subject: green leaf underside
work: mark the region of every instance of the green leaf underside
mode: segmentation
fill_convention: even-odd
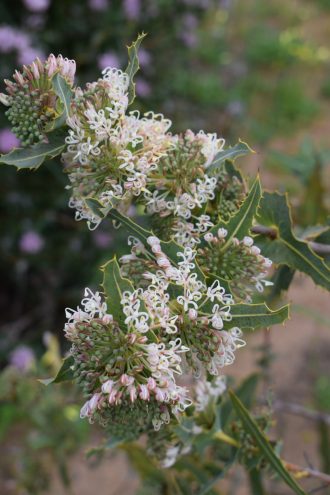
[[[264,434],[260,429],[243,404],[233,391],[229,391],[230,398],[237,414],[241,420],[245,429],[253,438],[264,456],[268,461],[274,470],[291,489],[298,495],[306,495],[306,493],[297,483],[285,467],[274,451],[268,440]]]
[[[59,383],[65,381],[73,380],[74,376],[73,377],[73,372],[71,368],[74,363],[74,359],[71,355],[63,360],[62,365],[55,377],[50,378],[46,379],[40,379],[39,382],[45,385],[48,385],[52,383]]]
[[[131,282],[127,279],[121,276],[119,265],[115,257],[113,259],[104,265],[101,269],[103,272],[103,280],[102,284],[105,294],[108,311],[113,317],[116,322],[123,324],[125,319],[125,316],[122,310],[121,299],[124,291],[134,292],[134,288]]]
[[[276,230],[278,236],[274,239],[261,234],[255,237],[255,242],[262,250],[263,254],[271,259],[276,263],[286,265],[293,269],[300,271],[310,276],[316,284],[330,290],[330,269],[320,256],[314,253],[310,248],[307,242],[297,239],[292,231],[292,222],[290,208],[287,201],[287,197],[278,193],[266,193],[261,201],[260,207],[258,211],[257,219],[260,224],[270,227]]]
[[[128,46],[128,52],[129,62],[127,68],[126,67],[125,72],[129,77],[128,100],[129,105],[134,101],[135,97],[135,88],[134,77],[139,69],[138,51],[141,43],[147,34],[143,33],[139,34],[135,42]]]
[[[5,155],[0,155],[0,163],[16,166],[19,169],[36,169],[47,159],[54,158],[62,152],[65,146],[64,137],[57,133],[49,134],[49,143],[44,142],[38,143],[28,148],[18,148]]]
[[[222,164],[227,160],[233,161],[237,158],[244,155],[255,152],[250,148],[248,144],[240,140],[237,144],[232,147],[222,150],[216,154],[215,158],[212,163],[208,167],[206,172],[209,176],[217,173],[221,167]]]
[[[70,86],[64,78],[58,73],[54,75],[52,80],[53,88],[56,93],[60,99],[63,107],[63,110],[61,114],[54,122],[51,129],[55,129],[64,125],[70,113],[70,106],[72,95],[73,94]]]
[[[234,237],[241,239],[249,233],[252,223],[257,211],[261,196],[261,187],[259,177],[257,177],[248,194],[242,205],[235,215],[232,216],[228,222],[221,221],[209,231],[216,236],[219,228],[225,228],[228,233],[224,244],[221,249],[224,251]],[[205,245],[206,241],[202,240],[201,245]]]

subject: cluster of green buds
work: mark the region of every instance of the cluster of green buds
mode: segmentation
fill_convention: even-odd
[[[37,58],[31,65],[24,66],[22,72],[16,71],[13,76],[13,81],[5,80],[7,94],[0,94],[0,101],[9,108],[5,113],[12,126],[12,130],[21,141],[23,146],[28,146],[43,140],[48,132],[54,128],[54,121],[58,118],[62,110],[61,105],[61,100],[56,92],[53,83],[53,78],[55,74],[59,73],[67,82],[71,87],[73,84],[76,66],[75,61],[64,58],[60,55],[56,58],[52,53],[44,63]]]
[[[254,240],[249,236],[245,236],[241,241],[235,237],[227,239],[228,232],[225,228],[220,228],[215,236],[209,231],[204,237],[204,245],[198,248],[198,253],[197,258],[204,271],[211,276],[216,274],[229,284],[232,292],[237,299],[245,300],[251,303],[251,297],[256,291],[263,292],[265,286],[271,283],[266,280],[267,273],[272,264],[271,260],[263,256],[259,248],[254,245]]]

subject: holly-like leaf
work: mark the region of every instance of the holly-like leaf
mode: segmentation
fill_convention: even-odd
[[[237,212],[230,218],[228,222],[221,221],[209,231],[216,236],[219,228],[225,228],[228,233],[224,244],[221,249],[224,251],[234,237],[241,239],[248,234],[257,211],[261,196],[261,186],[259,177],[257,177],[250,190],[246,198]],[[205,245],[206,241],[202,239],[201,246]]]
[[[263,197],[258,211],[257,220],[260,224],[271,228],[273,232],[272,236],[260,234],[255,237],[255,242],[262,250],[263,255],[267,256],[279,265],[286,265],[293,269],[300,271],[311,277],[316,284],[330,290],[330,270],[326,263],[310,248],[307,242],[298,239],[294,234],[292,230],[292,222],[290,208],[287,201],[287,197],[278,193],[266,193]]]
[[[60,73],[56,73],[53,78],[52,81],[53,88],[60,100],[60,103],[58,111],[59,115],[51,124],[51,127],[47,131],[51,130],[56,129],[65,125],[66,121],[70,114],[70,106],[73,93],[71,88],[66,79],[61,76]]]
[[[289,306],[287,305],[275,310],[271,310],[265,303],[255,304],[243,304],[234,304],[230,306],[230,312],[232,316],[232,320],[224,323],[224,328],[231,328],[237,326],[240,328],[249,328],[253,329],[262,328],[267,328],[273,325],[282,323],[289,318]]]
[[[295,272],[296,271],[285,265],[280,265],[276,270],[271,280],[273,284],[267,291],[267,301],[271,302],[279,300],[282,296],[282,293],[288,291],[290,284],[292,283]]]
[[[50,378],[46,379],[40,379],[39,382],[45,385],[48,385],[52,383],[59,383],[65,381],[73,380],[74,376],[73,372],[72,367],[74,364],[74,360],[73,356],[68,356],[67,358],[63,359],[62,365],[55,377]]]
[[[206,171],[207,174],[213,176],[218,174],[222,166],[222,165],[226,160],[235,161],[236,158],[243,156],[250,153],[254,153],[254,151],[250,148],[248,144],[240,140],[237,144],[232,147],[227,148],[222,150],[217,153],[213,161],[209,166]]]
[[[291,489],[292,491],[298,495],[306,495],[306,493],[297,483],[282,463],[281,459],[277,456],[268,439],[251,416],[246,408],[233,391],[228,391],[234,408],[241,421],[246,432],[250,434],[259,448],[262,454],[267,460],[274,470]]]
[[[122,296],[125,291],[133,292],[134,288],[131,282],[127,279],[122,277],[120,272],[120,268],[115,257],[100,268],[103,272],[103,279],[102,286],[104,290],[106,303],[107,303],[108,311],[113,316],[114,320],[120,324],[124,324],[125,316],[123,312],[121,302]]]
[[[128,101],[129,105],[134,101],[135,97],[135,88],[134,77],[139,68],[138,50],[143,39],[144,39],[147,34],[143,33],[138,35],[138,37],[128,48],[128,52],[129,62],[127,67],[125,70],[129,77],[128,97]]]
[[[65,146],[64,137],[62,133],[52,133],[48,135],[48,142],[43,142],[37,143],[28,148],[18,148],[5,155],[0,155],[0,163],[14,166],[18,169],[36,169],[47,159],[52,159],[61,153]]]

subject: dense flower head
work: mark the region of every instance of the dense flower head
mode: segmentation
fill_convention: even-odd
[[[162,424],[168,422],[171,414],[184,410],[190,403],[187,394],[187,390],[176,383],[175,376],[181,374],[181,353],[188,351],[178,338],[164,342],[149,335],[141,323],[141,318],[145,321],[147,315],[139,312],[140,304],[136,294],[124,293],[122,304],[126,318],[124,327],[117,322],[107,312],[107,306],[98,292],[94,293],[86,288],[85,297],[82,301],[82,307],[75,310],[67,309],[68,322],[65,328],[66,337],[73,343],[71,353],[75,360],[74,371],[88,399],[81,411],[81,417],[87,417],[92,421],[96,420],[108,428],[122,425],[123,415],[117,411],[128,406],[130,412],[141,416],[141,427],[159,429]],[[134,305],[135,314],[128,314],[127,309],[128,300]],[[145,414],[154,411],[149,420],[145,422]]]
[[[142,116],[137,112],[127,112],[129,75],[118,69],[108,68],[103,71],[103,77],[96,82],[88,84],[84,90],[78,88],[72,104],[71,115],[67,122],[69,126],[69,134],[66,140],[67,150],[63,157],[71,185],[72,193],[69,205],[77,210],[76,219],[87,219],[91,226],[98,226],[99,220],[88,207],[85,200],[89,197],[97,198],[104,206],[111,204],[119,205],[123,208],[128,205],[134,196],[139,196],[146,186],[148,175],[155,169],[160,158],[164,155],[171,144],[171,139],[168,133],[171,122],[160,114],[149,112]]]
[[[71,86],[73,83],[76,65],[74,61],[64,58],[60,55],[56,58],[52,53],[44,63],[38,58],[29,65],[24,65],[22,72],[16,71],[13,76],[13,81],[5,80],[7,94],[0,93],[0,102],[9,107],[6,113],[8,119],[12,125],[12,130],[21,141],[23,146],[27,146],[44,139],[46,134],[51,127],[52,122],[59,116],[58,111],[59,97],[55,92],[52,83],[52,78],[56,73],[60,73],[67,81]]]
[[[270,285],[272,282],[265,280],[272,263],[269,259],[264,257],[258,247],[254,245],[254,241],[251,237],[247,236],[240,240],[234,237],[227,241],[227,233],[226,229],[220,228],[215,236],[212,232],[206,233],[204,237],[206,242],[204,247],[198,248],[197,257],[202,268],[212,277],[212,274],[216,274],[229,283],[232,292],[236,298],[250,302],[254,291],[263,292],[265,286]]]
[[[160,159],[159,163],[154,175],[152,173],[149,179],[149,187],[145,194],[147,212],[159,214],[162,218],[171,215],[185,219],[189,219],[194,209],[199,208],[209,200],[214,198],[214,191],[216,184],[216,179],[208,176],[205,169],[212,161],[216,153],[223,147],[224,141],[217,138],[216,134],[206,134],[201,131],[196,134],[189,130],[184,135],[172,136],[173,145],[166,155]]]

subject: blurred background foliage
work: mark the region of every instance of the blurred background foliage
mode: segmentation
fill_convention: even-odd
[[[81,85],[96,78],[106,66],[126,67],[126,46],[142,31],[149,33],[140,52],[141,70],[137,78],[137,99],[135,105],[142,112],[152,109],[163,113],[173,120],[173,131],[179,132],[187,128],[216,132],[233,144],[239,136],[258,150],[257,166],[262,168],[267,183],[290,192],[297,231],[308,237],[308,225],[318,226],[321,235],[328,236],[330,175],[329,170],[330,150],[326,143],[330,129],[328,117],[330,108],[330,0],[109,0],[3,0],[0,4],[0,80],[11,76],[15,68],[52,52],[77,60]],[[95,232],[87,232],[86,225],[75,221],[67,205],[66,179],[59,164],[50,163],[33,173],[6,168],[1,169],[0,194],[0,301],[1,321],[0,360],[3,370],[0,380],[0,436],[6,443],[11,437],[11,454],[1,467],[3,478],[16,479],[11,493],[39,494],[46,491],[52,467],[55,461],[66,484],[69,478],[64,461],[86,441],[88,427],[80,422],[74,400],[76,392],[68,385],[49,390],[41,387],[35,377],[51,374],[59,359],[65,306],[75,306],[85,285],[96,287],[100,281],[98,266],[111,256],[115,247],[118,254],[125,249],[124,234],[105,223]],[[329,383],[323,368],[315,379],[313,403],[320,410],[329,412]],[[0,152],[5,153],[18,143],[10,132],[3,111],[0,115]],[[330,468],[330,453],[323,440],[329,435],[326,424],[320,423],[320,446],[325,470]],[[42,474],[36,484],[36,471]]]

